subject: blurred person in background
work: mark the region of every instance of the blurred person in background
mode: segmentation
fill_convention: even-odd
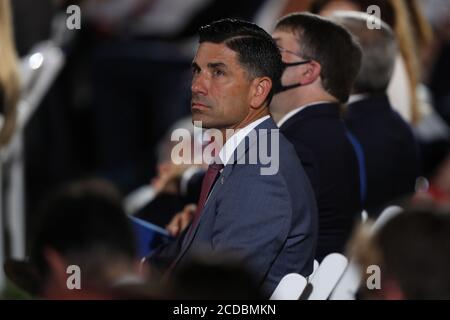
[[[196,157],[193,143],[204,144],[202,130],[194,130],[191,117],[178,120],[169,130],[159,144],[158,149],[158,157],[157,174],[149,186],[141,188],[127,196],[127,203],[128,211],[138,217],[158,225],[164,227],[170,222],[175,213],[180,212],[187,205],[193,203],[197,203],[200,192],[201,181],[207,168],[203,161],[202,157]],[[188,163],[174,163],[172,159],[172,153],[179,149],[190,150],[190,155]],[[190,134],[190,139],[183,139],[183,141],[172,140],[172,133],[176,130],[184,130]]]
[[[432,92],[426,87],[430,63],[429,47],[433,42],[433,31],[423,11],[424,2],[428,2],[427,6],[440,7],[444,13],[448,5],[429,1],[405,0],[312,0],[310,10],[327,16],[338,10],[347,10],[367,12],[370,6],[377,5],[380,9],[381,19],[387,23],[394,31],[399,45],[399,54],[387,92],[393,108],[411,125],[420,147],[421,161],[421,174],[427,177],[431,177],[438,164],[442,161],[450,147],[450,132],[449,128],[439,114],[442,114],[442,107],[436,105],[436,110],[434,104],[437,100],[445,103],[445,99],[436,99],[436,88],[446,87],[445,75],[446,63],[440,64],[440,70],[436,70],[436,75],[440,75],[430,88]],[[374,14],[371,10],[368,14]]]
[[[348,31],[339,25],[319,16],[307,13],[295,13],[282,18],[278,23],[272,35],[280,50],[285,68],[270,108],[271,113],[281,131],[294,146],[314,189],[319,213],[319,235],[316,259],[320,261],[327,255],[334,252],[343,252],[346,243],[351,234],[355,221],[362,211],[360,177],[358,159],[342,119],[341,108],[348,98],[354,81],[359,71],[361,60],[361,50]]]
[[[396,39],[390,27],[379,19],[374,17],[372,21],[380,25],[380,29],[367,29],[367,22],[372,17],[364,12],[340,11],[332,14],[331,19],[347,28],[361,45],[363,53],[361,68],[353,86],[352,92],[344,118],[348,128],[355,136],[361,144],[364,153],[365,167],[367,182],[367,190],[364,208],[371,216],[377,216],[387,206],[407,195],[412,195],[415,191],[416,180],[419,176],[420,168],[419,149],[411,128],[393,108],[387,95],[387,89],[393,72],[398,50]]]
[[[11,16],[10,0],[0,0],[0,59],[1,63],[0,70],[0,114],[2,115],[0,127],[0,148],[6,145],[10,140],[13,134],[16,125],[17,109],[21,89],[20,86],[17,57],[13,35],[13,28]]]
[[[422,51],[431,41],[432,34],[431,29],[425,18],[421,13],[418,5],[415,0],[328,0],[312,0],[310,4],[310,11],[325,16],[329,16],[334,12],[340,10],[363,11],[371,14],[374,12],[368,12],[368,8],[376,4],[380,9],[381,19],[384,21],[394,30],[398,40],[400,54],[395,67],[388,91],[391,101],[396,109],[404,118],[409,123],[414,125],[418,124],[427,111],[423,109],[418,99],[417,90],[418,86],[421,81],[421,73],[420,59]]]
[[[25,283],[27,290],[36,297],[47,299],[94,299],[113,298],[113,291],[121,285],[140,284],[144,282],[136,255],[134,237],[130,224],[122,208],[121,199],[116,189],[110,183],[99,180],[89,180],[71,184],[52,194],[42,205],[39,215],[39,222],[32,243],[26,274],[14,273],[14,268],[6,269],[7,274],[13,275],[13,281],[19,285]],[[73,265],[79,267],[79,282],[80,288],[71,290],[67,285],[70,274],[66,270]]]
[[[210,254],[199,256],[195,256],[184,266],[174,274],[174,278],[169,285],[168,296],[172,299],[205,300],[262,300],[264,297],[253,273],[242,265],[235,256],[224,254]]]
[[[366,299],[400,300],[419,299],[446,300],[450,299],[450,250],[450,212],[432,209],[410,209],[394,217],[375,233],[371,235],[362,229],[355,235],[350,244],[350,253],[362,269],[362,281],[359,293],[361,298]],[[374,273],[366,272],[369,266],[378,266],[380,271],[379,288],[369,289],[366,285],[368,280],[372,284]]]

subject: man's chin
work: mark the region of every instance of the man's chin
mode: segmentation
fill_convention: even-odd
[[[194,126],[197,127],[205,129],[208,129],[209,127],[209,121],[207,121],[203,115],[197,114],[193,114],[192,117],[192,121]]]

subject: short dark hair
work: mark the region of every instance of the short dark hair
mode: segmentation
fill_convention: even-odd
[[[178,300],[180,299],[209,300],[225,300],[229,299],[240,300],[257,300],[264,299],[264,293],[261,288],[261,284],[257,281],[250,269],[235,256],[228,253],[215,253],[198,251],[189,257],[188,262],[174,272],[174,286],[172,290],[170,298]]]
[[[133,231],[121,204],[121,198],[117,190],[108,182],[100,180],[87,180],[70,184],[50,195],[42,205],[39,214],[40,222],[34,236],[31,253],[31,262],[37,269],[40,276],[44,278],[48,275],[49,270],[44,254],[44,248],[52,248],[70,262],[90,265],[89,269],[106,267],[102,264],[110,263],[108,259],[121,258],[131,262],[135,257],[135,241]]]
[[[322,85],[326,91],[338,99],[341,103],[345,103],[348,99],[354,81],[357,75],[361,65],[362,53],[359,46],[352,36],[346,29],[331,21],[310,13],[293,13],[282,18],[276,25],[276,29],[281,30],[286,30],[294,33],[298,38],[301,49],[299,53],[305,60],[314,60],[321,64],[321,71]]]
[[[246,21],[234,19],[223,19],[204,26],[199,29],[199,43],[208,42],[219,44],[223,43],[230,49],[234,51],[238,54],[238,60],[252,78],[267,76],[271,79],[273,84],[277,83],[281,77],[283,69],[281,55],[276,44],[270,35],[256,24]],[[269,103],[273,95],[273,86],[268,98]]]

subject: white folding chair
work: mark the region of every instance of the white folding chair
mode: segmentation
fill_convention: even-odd
[[[313,277],[317,270],[319,266],[319,262],[316,260],[314,260],[313,269],[313,273],[312,271],[311,275],[307,278],[308,280],[309,283],[310,281]]]
[[[361,280],[361,271],[358,265],[351,260],[347,268],[330,296],[330,300],[354,300],[357,292],[360,286]],[[402,212],[404,210],[398,206],[390,206],[383,210],[383,211],[371,227],[371,232],[372,234],[376,232],[386,224],[390,220]]]
[[[368,214],[366,210],[363,210],[361,213],[361,221],[362,223],[366,223],[368,219]]]
[[[372,233],[377,231],[381,228],[390,220],[402,212],[403,212],[403,208],[402,208],[398,206],[390,206],[383,210],[383,211],[376,220],[371,229]]]
[[[299,274],[295,273],[291,273],[283,277],[270,298],[270,300],[298,300],[303,292],[307,285],[307,281],[304,277]]]
[[[357,264],[352,261],[350,261],[344,273],[329,297],[330,300],[355,300],[357,292],[359,288],[361,280],[361,276],[360,269]]]
[[[311,277],[310,284],[312,285],[312,289],[311,293],[307,298],[307,300],[326,300],[330,295],[343,274],[348,264],[347,258],[341,254],[337,253],[332,253],[325,257],[312,278]]]
[[[9,251],[12,258],[21,259],[25,257],[25,225],[24,194],[25,190],[24,177],[23,135],[26,126],[63,66],[65,61],[65,57],[61,49],[48,40],[37,45],[33,50],[31,54],[22,59],[19,67],[22,81],[23,90],[21,99],[18,104],[16,127],[14,135],[10,143],[0,150],[0,164],[2,172],[1,178],[8,180],[7,188],[0,190],[0,244],[1,248],[0,253],[0,290],[4,285],[3,262],[5,257],[4,244],[4,235],[2,230],[9,230]],[[6,163],[10,164],[10,169],[6,172],[4,167]],[[4,123],[0,119],[0,126]]]
[[[157,194],[154,188],[150,185],[144,185],[133,191],[124,198],[123,203],[126,213],[132,215],[136,214],[137,212],[149,203],[155,198]]]

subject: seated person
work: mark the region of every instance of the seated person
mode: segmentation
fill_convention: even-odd
[[[346,27],[357,39],[363,50],[362,66],[355,81],[345,117],[345,122],[348,128],[360,142],[364,155],[364,162],[367,180],[367,190],[364,208],[371,216],[376,216],[387,206],[392,204],[401,197],[414,193],[416,180],[419,175],[420,166],[419,149],[414,136],[410,127],[393,108],[386,92],[393,72],[398,49],[397,41],[393,32],[387,24],[376,18],[365,13],[355,12],[341,12],[334,15],[332,19]],[[367,29],[367,19],[372,19],[382,27],[379,29]]]
[[[7,274],[17,277],[12,280],[35,296],[46,299],[97,299],[114,298],[114,291],[122,285],[137,284],[144,284],[144,279],[139,273],[139,262],[136,257],[134,239],[131,227],[121,206],[121,199],[115,189],[107,182],[93,180],[69,185],[56,193],[43,205],[39,216],[40,222],[33,240],[29,262],[22,262],[23,275],[14,272],[14,267],[21,264],[8,263],[6,268]]]

